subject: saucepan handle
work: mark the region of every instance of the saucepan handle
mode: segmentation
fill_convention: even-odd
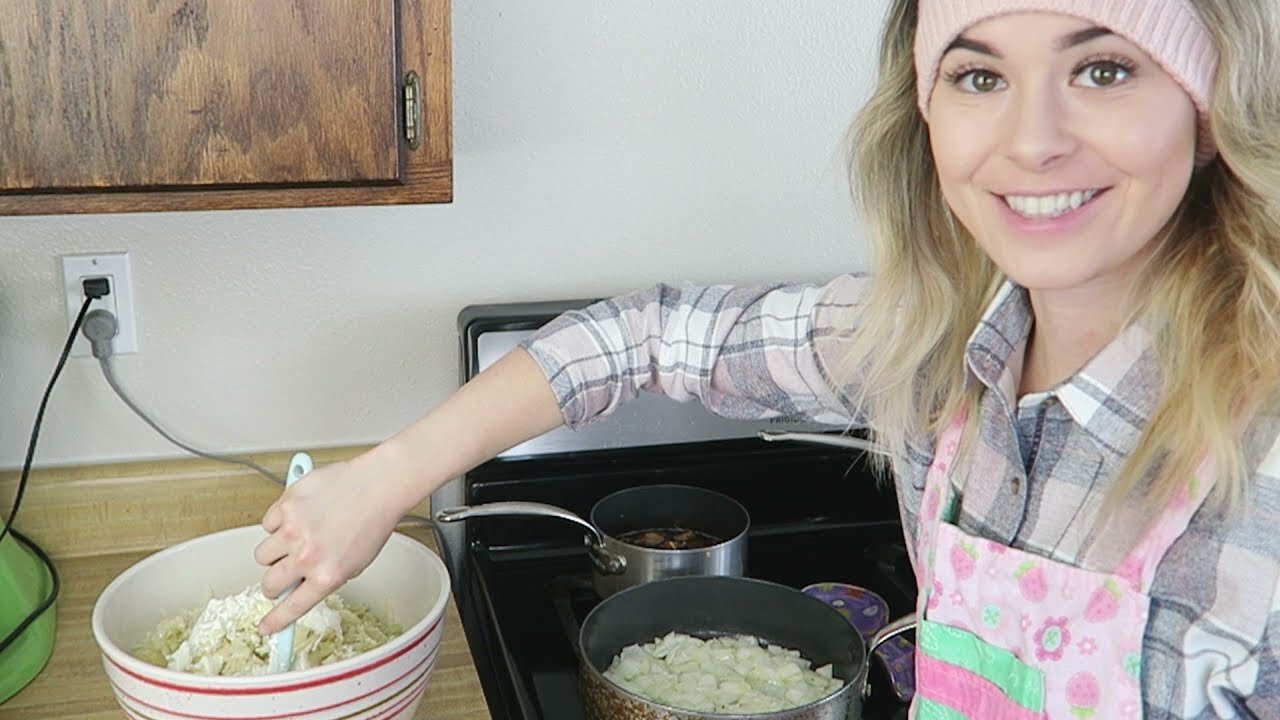
[[[572,512],[556,506],[542,503],[523,501],[503,501],[470,506],[463,506],[443,509],[434,514],[438,522],[454,522],[476,517],[484,517],[518,515],[550,517],[565,520],[577,524],[589,533],[589,552],[594,562],[607,574],[621,574],[625,568],[625,561],[622,557],[609,552],[606,548],[603,534],[593,525]]]
[[[867,653],[868,660],[882,644],[895,637],[915,628],[918,623],[917,614],[913,612],[891,622],[875,633],[870,642]],[[867,679],[864,683],[863,692],[864,699],[870,694],[869,672],[867,672]]]

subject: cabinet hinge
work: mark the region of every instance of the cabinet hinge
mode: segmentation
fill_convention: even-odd
[[[422,123],[423,114],[422,109],[422,91],[420,78],[416,72],[410,71],[405,78],[402,94],[404,110],[404,134],[410,148],[417,149],[421,146],[423,128]]]

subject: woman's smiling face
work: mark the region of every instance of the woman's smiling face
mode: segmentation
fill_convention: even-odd
[[[1127,288],[1151,249],[1152,240],[1174,212],[1185,193],[1194,164],[1197,113],[1192,101],[1179,84],[1135,44],[1087,21],[1065,15],[1038,12],[1003,15],[983,21],[966,30],[943,55],[927,112],[931,144],[943,193],[951,209],[998,266],[1017,283],[1034,290],[1048,291],[1095,287]]]

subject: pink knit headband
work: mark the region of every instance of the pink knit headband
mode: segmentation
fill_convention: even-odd
[[[1194,103],[1199,115],[1198,163],[1207,162],[1216,153],[1209,129],[1210,102],[1218,55],[1213,39],[1197,12],[1187,0],[919,0],[919,16],[914,49],[918,88],[918,103],[922,113],[927,111],[943,53],[952,41],[974,24],[998,15],[1038,11],[1065,14],[1093,22],[1126,38],[1148,54],[1183,87]]]

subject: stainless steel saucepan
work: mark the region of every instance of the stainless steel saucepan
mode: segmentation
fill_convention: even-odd
[[[634,487],[618,491],[599,500],[591,510],[589,521],[561,507],[535,502],[498,502],[440,510],[435,516],[440,522],[454,522],[476,517],[519,515],[559,518],[580,525],[587,533],[584,539],[593,567],[593,588],[604,598],[628,587],[663,578],[697,575],[741,576],[745,571],[749,517],[742,505],[722,493],[690,486],[665,484]]]

